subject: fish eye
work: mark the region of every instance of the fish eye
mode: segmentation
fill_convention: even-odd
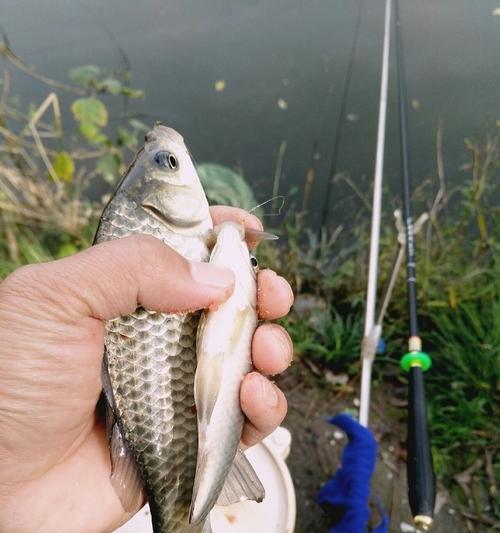
[[[251,255],[250,258],[251,265],[254,269],[258,268],[258,262],[255,256]]]
[[[179,164],[177,159],[175,155],[170,152],[166,151],[160,151],[155,154],[154,159],[155,162],[158,166],[170,169],[171,170],[177,170]]]
[[[169,154],[168,158],[168,162],[171,169],[173,170],[177,169],[178,165],[178,163],[177,159],[173,154]]]

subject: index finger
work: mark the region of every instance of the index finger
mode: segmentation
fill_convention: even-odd
[[[256,216],[241,208],[225,206],[211,206],[210,211],[214,225],[222,224],[222,223],[230,221],[234,222],[243,223],[245,228],[261,231],[263,230],[263,226],[260,220]],[[248,241],[248,247],[253,248],[259,243],[254,241]]]

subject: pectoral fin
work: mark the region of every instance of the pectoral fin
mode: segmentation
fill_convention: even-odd
[[[234,461],[217,502],[218,505],[225,506],[247,500],[252,500],[260,502],[265,498],[265,490],[256,473],[252,466],[242,451],[238,450]]]
[[[143,499],[142,492],[142,482],[133,457],[116,421],[113,408],[114,404],[112,390],[107,369],[106,359],[103,360],[102,374],[103,392],[106,414],[106,427],[112,468],[111,477],[111,483],[125,511],[130,512],[137,511]]]
[[[139,473],[132,455],[122,435],[118,425],[115,423],[113,427],[110,448],[112,467],[111,482],[125,511],[130,512],[137,511],[142,500],[142,483]]]

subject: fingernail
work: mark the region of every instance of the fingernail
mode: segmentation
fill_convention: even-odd
[[[259,376],[261,392],[261,396],[263,401],[267,406],[271,407],[275,407],[279,404],[279,399],[277,391],[274,385],[266,379],[261,376]]]
[[[200,284],[216,288],[222,288],[227,289],[234,285],[234,273],[229,269],[216,266],[208,263],[198,262],[193,262],[191,265],[191,275],[194,280],[195,281]]]
[[[290,307],[293,305],[294,299],[294,294],[292,289],[290,285],[284,277],[279,276],[278,279],[281,284],[285,286],[286,286],[287,291],[289,292],[291,304]]]
[[[276,343],[278,344],[281,351],[289,356],[293,351],[293,347],[292,342],[288,334],[280,327],[274,324],[271,328],[271,332]]]
[[[246,226],[249,227],[257,229],[259,231],[263,231],[263,227],[262,223],[259,218],[252,214],[249,213],[244,217],[243,222],[247,222]]]

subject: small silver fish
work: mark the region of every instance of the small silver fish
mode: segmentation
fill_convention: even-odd
[[[257,315],[256,260],[250,255],[245,239],[245,231],[242,224],[228,222],[216,227],[217,240],[210,257],[210,263],[232,269],[235,275],[235,288],[231,296],[216,309],[205,311],[200,321],[197,338],[197,369],[195,379],[195,398],[198,420],[198,456],[190,518],[192,524],[202,523],[216,502],[226,505],[245,499],[262,500],[264,496],[264,489],[252,467],[244,455],[238,448],[244,421],[239,399],[239,392],[242,379],[252,369],[251,356],[252,338],[257,325]],[[255,232],[264,235],[268,235],[263,232]]]
[[[147,494],[155,533],[199,532],[201,528],[187,525],[196,466],[197,430],[193,388],[196,364],[196,334],[200,313],[162,314],[139,307],[134,313],[108,322],[106,326],[103,384],[107,406],[107,423],[113,472],[112,482],[126,510],[134,510],[143,484]],[[157,124],[146,137],[145,145],[138,153],[102,216],[96,236],[95,243],[137,234],[151,235],[169,245],[190,260],[207,261],[209,256],[206,240],[212,224],[207,200],[191,158],[182,138],[176,131]]]

